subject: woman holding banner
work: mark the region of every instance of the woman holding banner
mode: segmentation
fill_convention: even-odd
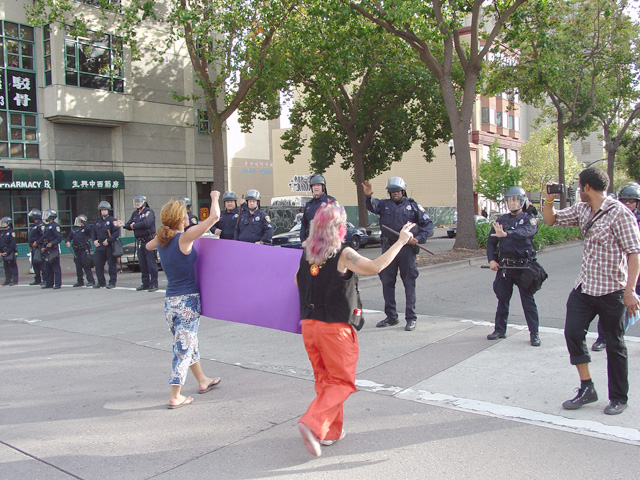
[[[169,381],[171,388],[168,409],[174,409],[193,404],[193,398],[183,396],[181,392],[188,370],[192,371],[199,384],[199,393],[206,393],[220,382],[220,378],[209,378],[204,374],[200,363],[197,334],[201,309],[200,295],[194,271],[196,252],[193,248],[193,242],[210,229],[220,216],[220,211],[218,203],[219,192],[211,191],[211,213],[208,218],[184,231],[189,224],[189,218],[184,203],[180,201],[171,201],[164,205],[161,211],[161,225],[155,238],[146,244],[146,250],[158,249],[163,269],[168,281],[166,290],[165,303],[166,320],[174,337],[172,369]]]
[[[307,450],[314,456],[321,456],[321,445],[328,446],[344,438],[343,421],[343,404],[349,396],[357,391],[355,384],[357,363],[359,350],[356,331],[362,327],[363,321],[356,274],[369,275],[377,274],[388,265],[413,236],[410,231],[414,224],[409,222],[403,227],[398,239],[386,252],[373,261],[361,256],[352,248],[343,245],[346,233],[346,212],[337,202],[329,202],[318,209],[311,224],[310,231],[296,277],[299,292],[303,340],[314,372],[316,397],[299,421],[298,426]]]

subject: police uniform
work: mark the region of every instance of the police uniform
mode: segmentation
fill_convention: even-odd
[[[496,261],[502,266],[525,266],[530,262],[535,261],[536,253],[533,247],[532,240],[538,229],[537,218],[526,211],[521,211],[516,216],[510,213],[499,217],[497,221],[507,233],[506,237],[490,236],[496,231],[492,226],[487,243],[487,259]],[[498,300],[498,305],[495,317],[495,330],[494,334],[498,334],[497,338],[503,337],[506,332],[510,301],[514,285],[518,286],[520,293],[521,301],[530,334],[537,334],[539,325],[538,310],[535,302],[534,295],[519,286],[522,270],[514,269],[499,269],[494,280],[493,288]]]
[[[42,240],[42,253],[43,259],[46,259],[52,251],[57,250],[59,254],[49,262],[45,260],[43,263],[44,270],[46,271],[44,282],[41,288],[61,288],[61,272],[59,250],[59,245],[62,240],[62,234],[59,224],[53,220],[53,221],[45,223],[44,232]]]
[[[329,201],[336,202],[335,198],[324,193],[320,197],[316,198],[316,197],[305,203],[302,218],[300,232],[300,237],[301,241],[305,241],[309,237],[310,223],[319,208],[324,203],[328,203]]]
[[[408,326],[414,323],[417,318],[415,310],[416,298],[416,279],[419,274],[416,264],[416,251],[413,245],[404,245],[393,261],[379,274],[383,287],[383,295],[385,302],[385,313],[390,325],[398,323],[398,313],[396,308],[395,287],[398,269],[405,289],[406,301],[405,318]],[[415,223],[414,237],[421,245],[433,234],[434,228],[433,223],[422,207],[412,199],[404,196],[398,204],[390,198],[386,199],[378,199],[366,195],[366,204],[369,211],[380,216],[380,225],[388,227],[399,233],[407,222]],[[382,227],[381,232],[381,245],[383,253],[397,240],[396,236]]]
[[[3,284],[5,286],[18,284],[18,268],[16,258],[17,260],[17,245],[15,231],[10,225],[6,230],[3,231],[0,237],[0,251],[6,255],[2,257],[5,274],[5,280]]]
[[[86,266],[87,261],[85,260],[91,251],[91,229],[85,224],[78,226],[74,226],[66,237],[66,242],[71,243],[71,248],[73,249],[74,261],[76,268],[77,281],[76,285],[80,286],[84,285],[84,275],[86,275],[87,285],[92,286],[95,284],[91,268]]]
[[[220,238],[223,239],[227,239],[234,240],[234,233],[238,222],[239,212],[237,207],[230,211],[225,210],[221,213],[220,218],[214,225],[211,229],[211,232],[214,233],[216,229],[221,229]]]
[[[191,227],[198,224],[199,222],[198,217],[191,212],[192,211],[187,210],[188,218],[188,224],[185,228],[185,231],[189,229]]]
[[[271,242],[273,231],[269,216],[258,208],[251,213],[246,205],[247,204],[243,204],[239,218],[235,229],[234,238],[236,240],[254,243],[259,241],[266,244]]]
[[[35,274],[34,281],[29,285],[40,285],[43,280],[46,282],[44,265],[41,263],[33,263],[34,251],[41,248],[42,239],[44,234],[45,223],[40,219],[36,222],[31,224],[28,231],[28,235],[27,239],[31,253],[32,265]],[[34,243],[37,245],[34,247]]]
[[[113,256],[113,249],[112,242],[116,239],[120,237],[120,230],[115,224],[116,220],[113,216],[109,215],[104,218],[101,216],[95,221],[92,231],[92,240],[100,243],[95,247],[94,256],[95,270],[98,283],[93,287],[102,287],[106,286],[106,281],[104,273],[104,265],[108,262],[109,285],[115,287],[117,279],[117,266],[116,257]],[[106,239],[108,243],[106,247],[102,244]]]
[[[145,206],[140,210],[136,209],[132,214],[128,222],[125,223],[124,228],[128,230],[133,230],[137,246],[137,255],[140,267],[142,284],[140,290],[152,288],[157,290],[158,284],[158,272],[156,254],[156,250],[150,251],[146,249],[146,244],[154,238],[156,233],[155,216],[154,211],[148,207],[145,202]]]

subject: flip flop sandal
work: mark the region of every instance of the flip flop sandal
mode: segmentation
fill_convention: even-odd
[[[210,384],[203,390],[199,390],[198,392],[199,394],[203,394],[206,393],[212,389],[221,382],[221,378],[219,377],[215,378],[214,378]]]

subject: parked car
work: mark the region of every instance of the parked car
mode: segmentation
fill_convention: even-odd
[[[366,231],[369,238],[366,244],[367,246],[372,245],[379,245],[381,242],[381,229],[379,224],[379,220],[376,220],[366,227]]]
[[[120,258],[120,263],[123,268],[125,267],[134,272],[136,272],[140,270],[138,258],[136,248],[136,243],[134,242],[123,246],[123,254]],[[162,270],[159,255],[156,255],[158,270]]]
[[[456,235],[457,227],[457,223],[453,223],[448,229],[447,232],[447,236],[450,238],[454,238]],[[481,215],[474,215],[474,220],[476,224],[489,223],[489,220]]]
[[[293,226],[290,231],[272,237],[272,245],[288,248],[301,248],[300,231],[301,224]],[[347,232],[345,242],[347,244],[356,250],[367,244],[369,238],[365,228],[357,227],[347,221]]]

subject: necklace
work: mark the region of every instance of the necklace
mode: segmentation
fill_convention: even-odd
[[[310,272],[312,276],[316,276],[319,274],[320,270],[324,265],[327,262],[325,261],[320,265],[312,264],[311,262],[307,262],[310,264]]]

